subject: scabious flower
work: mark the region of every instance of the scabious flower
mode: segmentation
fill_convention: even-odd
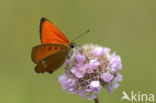
[[[121,59],[119,55],[115,55],[117,54],[115,52],[111,54],[111,49],[106,47],[102,47],[95,45],[91,44],[87,44],[80,47],[76,47],[72,54],[70,58],[67,58],[65,65],[65,69],[64,74],[59,77],[59,81],[62,86],[63,90],[69,91],[72,95],[73,94],[77,93],[80,97],[84,97],[86,96],[89,100],[97,98],[98,93],[100,93],[101,89],[101,87],[103,87],[110,93],[112,93],[113,90],[117,89],[119,85],[118,82],[118,81],[122,81],[122,75],[121,75],[117,72],[122,69]]]

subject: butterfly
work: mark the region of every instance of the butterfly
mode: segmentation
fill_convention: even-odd
[[[73,47],[74,49],[75,45],[75,44],[70,42],[67,38],[52,22],[45,18],[41,18],[40,25],[40,34],[41,44],[36,46],[32,48],[31,57],[32,61],[36,64],[35,68],[35,72],[38,73],[43,73],[45,72],[52,73],[56,70],[63,65],[67,57],[70,53]]]

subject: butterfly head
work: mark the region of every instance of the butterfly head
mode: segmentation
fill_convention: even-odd
[[[76,47],[76,43],[72,42],[70,44],[71,49],[72,48]]]

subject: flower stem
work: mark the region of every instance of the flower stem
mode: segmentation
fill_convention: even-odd
[[[94,99],[94,101],[95,103],[99,103],[98,97]]]

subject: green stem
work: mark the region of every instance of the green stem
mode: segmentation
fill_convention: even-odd
[[[94,101],[95,103],[99,103],[98,97],[94,99]]]

